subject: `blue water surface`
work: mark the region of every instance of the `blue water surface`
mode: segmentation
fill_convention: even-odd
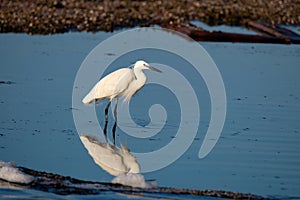
[[[183,188],[226,190],[247,193],[252,193],[265,196],[300,197],[299,189],[300,181],[300,92],[299,66],[300,60],[300,45],[224,43],[200,42],[216,63],[224,81],[227,97],[227,117],[221,137],[212,152],[202,160],[197,157],[209,120],[210,104],[208,91],[203,87],[201,118],[201,125],[193,143],[181,158],[167,167],[157,171],[144,174],[147,179],[156,179],[159,186]],[[0,112],[0,160],[13,161],[19,165],[34,169],[92,181],[110,182],[113,177],[96,165],[81,143],[74,125],[72,113],[72,93],[75,76],[81,64],[90,51],[103,40],[119,32],[90,34],[82,32],[42,36],[41,35],[31,36],[24,34],[0,34]],[[177,127],[175,118],[170,124],[167,132],[146,140],[140,145],[118,131],[117,137],[121,138],[132,149],[146,151],[163,146],[172,138]],[[147,111],[141,104],[139,109],[135,110],[133,115],[139,125],[148,125]],[[132,101],[138,103],[138,99],[148,91],[146,86]],[[0,189],[1,194],[14,195],[14,191]],[[16,190],[15,195],[23,196],[21,191]],[[176,112],[166,105],[170,113]],[[121,68],[131,64],[129,60]],[[52,193],[43,195],[52,198]],[[171,103],[176,105],[176,101]]]

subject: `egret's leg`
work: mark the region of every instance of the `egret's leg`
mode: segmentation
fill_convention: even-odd
[[[115,135],[117,123],[117,112],[118,98],[116,98],[116,103],[114,109],[114,114],[115,122],[112,130],[113,134],[113,143],[115,146]]]
[[[107,132],[108,118],[108,113],[109,107],[111,103],[111,102],[110,100],[105,109],[105,122],[104,129],[103,130],[106,142],[108,142],[107,136]]]

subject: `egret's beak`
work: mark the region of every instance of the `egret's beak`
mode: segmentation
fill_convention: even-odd
[[[159,72],[161,73],[162,71],[156,68],[151,66],[147,66],[150,70],[154,71]]]

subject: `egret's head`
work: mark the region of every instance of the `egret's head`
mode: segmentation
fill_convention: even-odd
[[[162,71],[157,69],[152,66],[150,66],[147,62],[140,60],[141,61],[137,61],[134,66],[134,68],[139,69],[137,68],[150,70],[158,72],[162,72]]]

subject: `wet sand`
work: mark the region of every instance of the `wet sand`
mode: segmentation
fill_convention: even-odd
[[[15,1],[3,0],[0,4],[0,32],[24,32],[30,34],[48,34],[61,33],[71,31],[86,31],[90,32],[103,31],[112,31],[124,27],[129,27],[159,25],[163,27],[189,25],[189,20],[199,20],[212,25],[222,24],[233,25],[244,25],[250,20],[266,22],[270,24],[275,23],[300,24],[300,6],[299,2],[290,0],[277,0],[265,1],[261,0],[255,1],[251,0],[237,1],[231,0],[227,1],[223,0],[205,0],[200,2],[192,1],[177,1],[173,0],[167,1],[121,1],[117,0],[113,1],[73,0],[55,0],[47,1],[43,0],[31,1],[23,1],[19,0]]]

